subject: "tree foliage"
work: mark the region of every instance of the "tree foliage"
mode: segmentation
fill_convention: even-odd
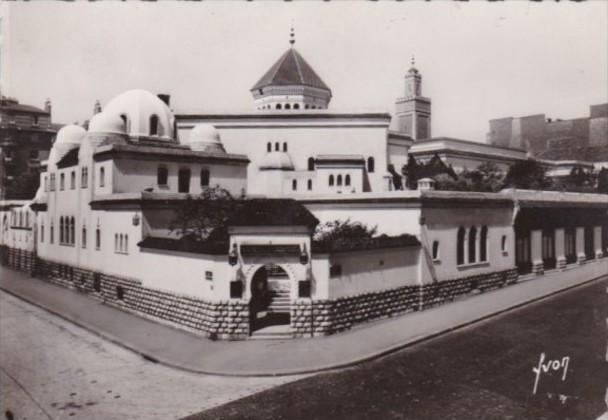
[[[188,236],[198,240],[206,240],[215,229],[225,227],[227,221],[236,210],[239,204],[239,200],[234,198],[229,191],[218,186],[206,188],[199,196],[189,196],[184,200],[180,201],[176,209],[176,214],[170,225],[171,232],[176,232],[182,236]]]
[[[26,173],[20,175],[11,181],[6,187],[6,199],[33,199],[39,187],[39,173]]]
[[[545,175],[545,170],[541,164],[535,160],[531,159],[523,161],[519,161],[510,167],[505,179],[504,184],[504,188],[530,189],[537,190],[545,190],[550,186],[551,182]]]
[[[435,178],[442,175],[456,179],[457,176],[452,167],[445,164],[439,156],[436,154],[427,162],[418,162],[412,154],[408,158],[408,163],[402,168],[402,172],[407,180],[406,185],[408,189],[415,190],[417,187],[418,180],[425,178]]]
[[[504,178],[504,174],[495,163],[487,162],[482,164],[474,170],[464,170],[453,177],[445,174],[441,174],[435,177],[436,185],[436,189],[441,190],[464,191],[493,192],[497,192],[502,189]]]
[[[371,227],[359,222],[352,222],[349,218],[345,221],[336,220],[320,224],[317,226],[313,235],[313,240],[318,243],[325,244],[356,243],[363,243],[368,242],[377,234],[377,226]]]
[[[598,173],[597,176],[597,192],[601,193],[608,194],[608,169],[603,167],[602,167]]]

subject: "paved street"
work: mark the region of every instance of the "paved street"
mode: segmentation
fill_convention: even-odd
[[[608,376],[606,357],[606,322],[608,314],[607,278],[572,290],[412,347],[381,359],[337,372],[326,373],[281,386],[205,412],[188,420],[247,419],[417,419],[485,419],[548,419],[596,419],[606,411],[605,399]],[[537,393],[533,395],[535,375],[532,369],[539,366],[540,355],[544,352],[546,357],[544,364],[548,371],[541,370]],[[562,381],[565,367],[561,363],[564,357],[569,357],[566,378]],[[553,360],[559,360],[559,369],[555,370]]]
[[[100,419],[166,419],[177,418],[299,378],[297,377],[263,378],[230,378],[193,374],[165,367],[143,359],[135,354],[117,346],[47,312],[0,291],[0,414],[4,420],[7,410],[13,414],[15,420],[62,419],[70,418],[91,420]]]

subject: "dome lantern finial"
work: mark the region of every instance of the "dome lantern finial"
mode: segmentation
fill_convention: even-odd
[[[293,27],[291,27],[290,34],[289,44],[293,46],[295,43],[295,32]]]
[[[411,57],[411,67],[415,67],[415,57],[413,54]]]

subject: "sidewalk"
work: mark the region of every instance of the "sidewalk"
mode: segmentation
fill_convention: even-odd
[[[30,277],[23,273],[0,267],[0,289],[46,309],[87,329],[109,340],[134,351],[151,360],[174,367],[198,373],[235,376],[272,376],[314,372],[351,365],[381,356],[421,341],[506,311],[603,276],[604,280],[608,278],[608,259],[603,259],[567,271],[553,272],[510,286],[423,311],[364,324],[349,331],[326,337],[284,340],[213,341],[121,311],[82,294]]]

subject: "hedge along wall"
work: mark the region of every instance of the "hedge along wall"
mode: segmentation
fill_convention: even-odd
[[[140,281],[101,273],[37,258],[34,253],[9,248],[5,250],[7,255],[6,261],[8,266],[15,269],[32,273],[49,282],[88,294],[105,303],[109,303],[122,309],[158,318],[203,334],[212,339],[243,339],[249,336],[249,314],[248,303],[244,301],[232,301],[209,302],[187,296],[178,295],[164,291],[143,287]]]

